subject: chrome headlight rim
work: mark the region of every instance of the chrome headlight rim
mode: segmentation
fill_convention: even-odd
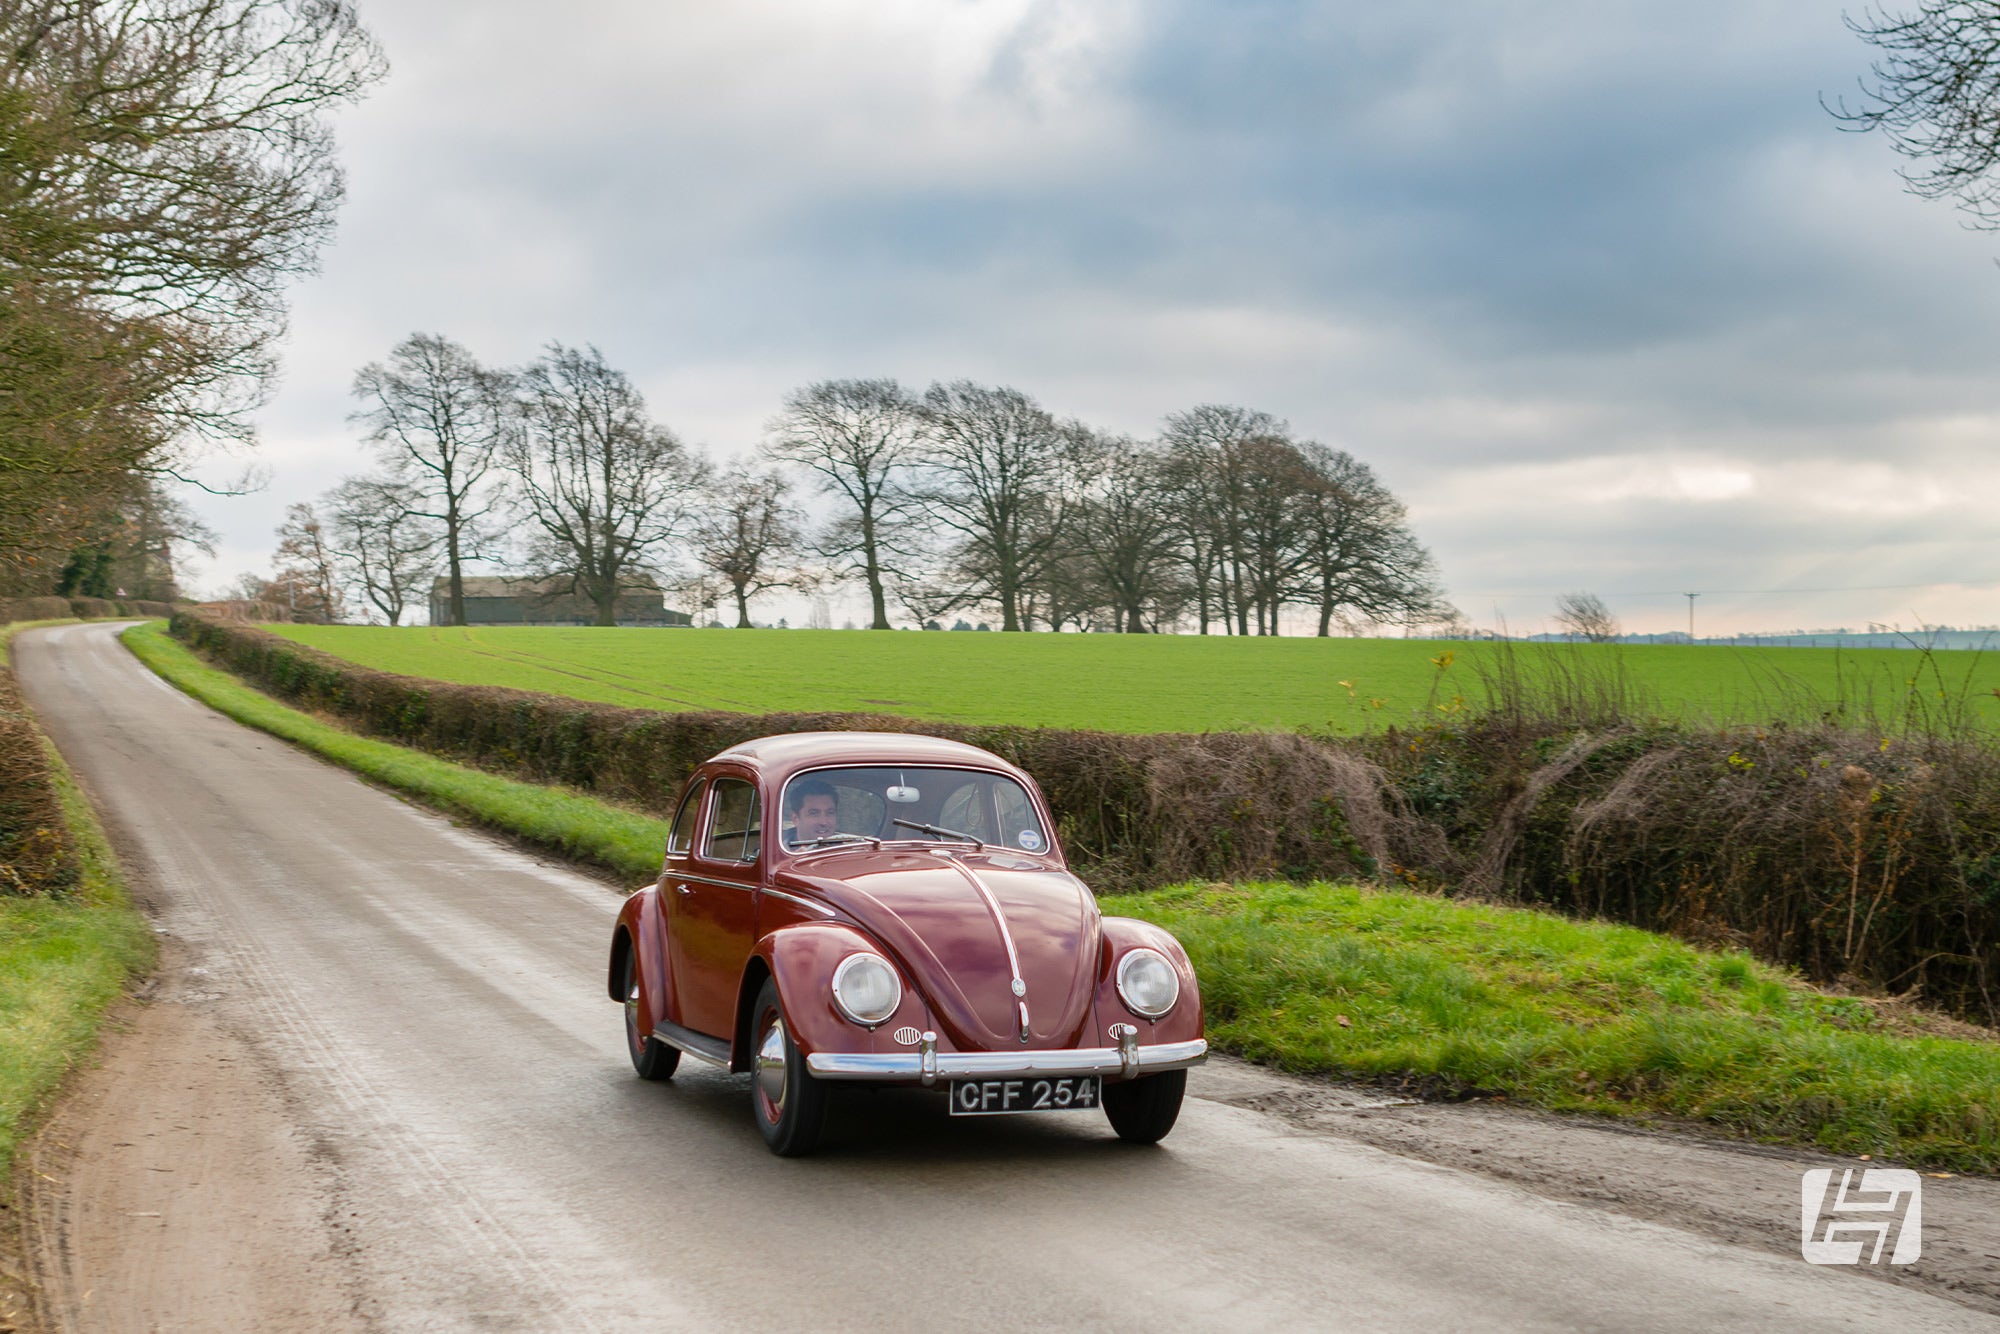
[[[900,1008],[902,1001],[902,984],[895,968],[880,954],[861,950],[847,956],[835,967],[831,982],[831,990],[837,1009],[851,1022],[871,1030],[888,1021]],[[858,1007],[852,995],[854,988],[850,981],[855,970],[878,965],[886,975],[892,990],[888,1005],[878,1013]]]
[[[1149,947],[1137,947],[1126,952],[1119,962],[1116,975],[1116,985],[1121,1000],[1135,1014],[1148,1019],[1158,1019],[1171,1012],[1178,1003],[1180,996],[1180,980],[1179,971],[1165,954]],[[1136,966],[1147,961],[1158,963],[1171,983],[1171,990],[1165,1004],[1150,1008],[1136,1000],[1129,982],[1130,971]]]

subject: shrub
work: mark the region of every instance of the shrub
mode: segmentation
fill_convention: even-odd
[[[1624,922],[1706,943],[1741,946],[1826,982],[1853,982],[1918,997],[1989,1024],[2000,1018],[2000,748],[1975,737],[1890,736],[1830,726],[1719,729],[1613,723],[1594,730],[1568,730],[1522,717],[1485,717],[1454,728],[1379,738],[1374,752],[1413,807],[1446,834],[1447,857],[1420,868],[1428,879],[1491,898]]]
[[[77,618],[86,619],[109,618],[162,618],[171,616],[175,609],[172,604],[145,600],[110,600],[94,598],[70,598],[54,596],[0,598],[0,623]]]
[[[39,734],[18,694],[11,671],[0,665],[0,894],[37,896],[59,894],[72,890],[81,878],[81,866],[65,820]]]

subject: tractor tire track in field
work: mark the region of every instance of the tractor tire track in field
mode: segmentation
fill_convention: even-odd
[[[521,651],[499,651],[468,643],[465,650],[471,655],[529,667],[536,671],[603,686],[632,695],[646,702],[626,707],[647,707],[652,703],[664,703],[686,710],[751,711],[741,702],[715,697],[711,702],[670,695],[653,690],[619,684],[640,679],[608,671],[582,672],[569,665],[560,665],[542,655]]]
[[[1642,1168],[1711,1201],[1682,1215],[1657,1189],[1629,1210],[1611,1198],[1635,1160],[1632,1139],[1546,1118],[1503,1120],[1475,1109],[1408,1107],[1222,1060],[1195,1072],[1181,1125],[1157,1150],[1121,1146],[1091,1113],[955,1122],[924,1092],[843,1090],[822,1156],[794,1163],[770,1157],[749,1119],[747,1081],[690,1065],[668,1085],[634,1079],[604,975],[616,890],[454,826],[164,688],[100,624],[31,632],[14,640],[15,668],[35,709],[106,813],[169,949],[157,991],[61,1110],[35,1203],[48,1304],[68,1329],[595,1329],[1277,1328],[1990,1329],[2000,1193],[1991,1182],[1945,1181],[1926,1201],[1926,1261],[1888,1279],[1806,1265],[1796,1257],[1798,1171],[1834,1160],[1652,1136]],[[1421,1159],[1473,1162],[1503,1143],[1510,1181]]]

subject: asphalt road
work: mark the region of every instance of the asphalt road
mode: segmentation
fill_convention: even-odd
[[[671,1084],[638,1082],[624,1056],[618,1007],[604,995],[605,951],[619,896],[600,884],[464,830],[201,707],[158,682],[115,642],[113,625],[35,631],[14,641],[15,668],[45,725],[106,810],[184,964],[200,969],[202,1003],[253,1047],[312,1164],[273,1187],[305,1196],[299,1216],[319,1220],[353,1327],[396,1329],[1376,1329],[1987,1329],[1995,1319],[1927,1294],[1531,1193],[1513,1185],[1420,1162],[1203,1096],[1222,1075],[1197,1070],[1179,1128],[1156,1150],[1120,1145],[1095,1113],[951,1122],[933,1095],[865,1091],[839,1101],[824,1153],[799,1162],[768,1155],[749,1117],[747,1082],[689,1062]]]

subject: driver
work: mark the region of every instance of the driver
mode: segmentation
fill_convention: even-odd
[[[821,780],[807,779],[790,784],[785,793],[785,815],[791,826],[785,836],[788,844],[796,847],[837,833],[837,802],[835,792],[831,785]]]

